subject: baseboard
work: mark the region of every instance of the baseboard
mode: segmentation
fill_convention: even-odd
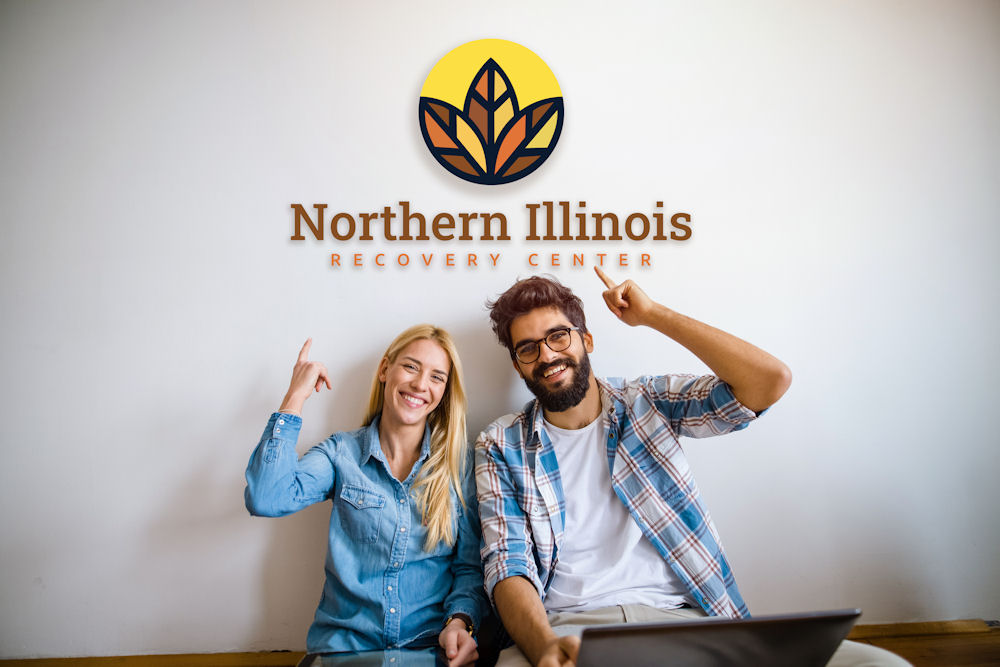
[[[294,667],[303,656],[304,652],[275,651],[271,652],[157,655],[0,660],[0,667]],[[881,624],[867,624],[855,626],[849,635],[850,639],[862,641],[894,637],[977,634],[994,632],[992,628],[982,619],[964,619],[960,620]]]
[[[989,632],[993,629],[984,621],[980,619],[964,619],[960,620],[923,622],[879,624],[868,624],[856,625],[848,636],[849,639],[858,640],[921,635],[946,635]]]

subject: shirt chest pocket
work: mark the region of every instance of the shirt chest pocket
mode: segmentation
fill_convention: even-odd
[[[375,543],[378,539],[380,521],[386,498],[376,490],[352,484],[345,484],[340,493],[340,501],[338,505],[338,511],[343,529],[348,536],[359,542]]]

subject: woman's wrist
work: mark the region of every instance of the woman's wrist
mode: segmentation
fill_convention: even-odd
[[[463,628],[471,635],[475,634],[475,629],[472,618],[467,614],[461,612],[457,612],[449,616],[446,620],[444,625],[446,628],[455,623],[460,623]]]
[[[279,412],[301,416],[302,408],[305,401],[304,399],[289,392],[284,397],[278,411]]]

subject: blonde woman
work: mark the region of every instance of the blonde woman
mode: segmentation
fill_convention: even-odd
[[[393,648],[443,647],[449,666],[471,664],[478,656],[473,633],[486,609],[479,550],[480,532],[473,475],[465,433],[466,404],[459,356],[448,332],[430,325],[418,325],[404,331],[390,344],[377,368],[362,429],[334,434],[298,459],[295,449],[304,401],[313,393],[332,386],[324,364],[309,360],[310,338],[301,349],[281,408],[271,416],[246,470],[246,506],[254,516],[282,516],[327,499],[332,501],[324,591],[306,640],[309,653],[337,653]]]

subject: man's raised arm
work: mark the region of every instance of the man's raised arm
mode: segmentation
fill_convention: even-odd
[[[643,325],[655,329],[688,349],[702,361],[721,379],[731,387],[736,398],[747,408],[759,412],[771,406],[785,393],[791,382],[791,372],[785,364],[765,351],[737,337],[674,311],[652,300],[630,279],[616,285],[598,266],[595,271],[607,288],[602,295],[610,311],[629,326]]]

